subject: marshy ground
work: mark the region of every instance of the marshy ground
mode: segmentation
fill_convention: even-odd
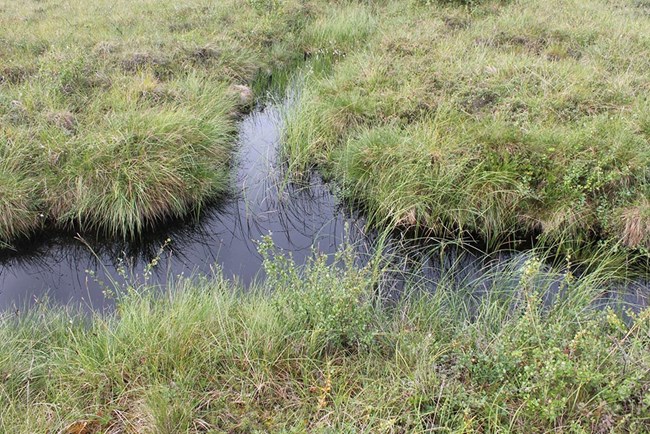
[[[0,153],[0,241],[7,242],[43,229],[69,227],[129,238],[169,217],[182,216],[228,190],[235,118],[241,108],[238,86],[251,85],[253,78],[285,62],[293,50],[283,49],[283,44],[291,45],[293,21],[307,19],[299,6],[282,8],[282,14],[266,14],[245,2],[221,2],[217,5],[198,1],[177,3],[166,1],[128,2],[100,1],[90,2],[50,1],[0,2],[0,25],[4,29],[0,41]]]
[[[40,306],[21,314],[0,315],[0,431],[80,434],[136,432],[650,432],[650,311],[606,301],[614,279],[629,272],[622,251],[647,259],[650,242],[650,5],[647,0],[454,1],[408,0],[370,2],[309,0],[144,1],[0,1],[0,241],[4,244],[53,229],[71,229],[129,240],[169,218],[191,214],[232,189],[232,160],[243,85],[260,95],[288,76],[298,87],[285,121],[281,156],[291,176],[307,176],[315,168],[339,186],[343,197],[359,205],[375,227],[419,228],[435,235],[476,236],[495,245],[516,235],[537,233],[544,247],[561,245],[579,249],[572,256],[547,258],[547,250],[532,250],[524,263],[507,264],[480,279],[460,279],[452,272],[436,281],[436,291],[416,281],[396,299],[380,289],[391,262],[378,256],[360,267],[350,249],[339,252],[337,267],[320,255],[304,268],[278,253],[268,238],[261,242],[266,279],[245,291],[218,272],[210,278],[183,279],[162,289],[127,282],[117,289],[115,313],[84,315],[62,306]],[[591,259],[576,265],[575,259],[587,243]]]
[[[19,317],[5,316],[0,327],[0,429],[8,433],[62,432],[67,433],[334,432],[517,432],[600,433],[647,432],[650,428],[650,309],[624,317],[619,310],[595,308],[607,286],[607,274],[595,269],[587,279],[577,279],[570,273],[550,273],[534,256],[521,267],[508,268],[480,280],[456,279],[452,273],[440,279],[434,293],[414,287],[398,302],[387,303],[376,287],[383,268],[376,262],[361,268],[355,266],[352,249],[339,252],[340,267],[332,267],[323,255],[302,269],[264,240],[266,283],[244,291],[217,274],[209,278],[181,281],[164,293],[138,286],[128,287],[119,299],[116,315],[84,317],[66,309],[42,307]],[[561,281],[560,293],[550,288],[548,278]]]
[[[650,216],[648,180],[650,126],[648,32],[650,26],[645,2],[632,0],[468,3],[403,1],[382,3],[269,1],[210,3],[196,1],[173,4],[165,0],[141,2],[57,2],[53,0],[2,4],[0,103],[2,165],[0,175],[0,241],[7,242],[47,227],[71,227],[129,238],[169,217],[184,215],[228,190],[232,135],[239,96],[232,86],[260,84],[273,71],[287,70],[304,60],[300,96],[287,128],[285,153],[293,170],[299,173],[315,165],[345,186],[346,196],[364,205],[374,221],[393,225],[420,226],[441,234],[468,232],[499,241],[514,233],[539,233],[554,241],[602,239],[645,251],[650,245]]]
[[[650,22],[646,3],[625,0],[607,1],[488,2],[479,7],[441,7],[440,2],[390,2],[374,8],[357,4],[336,8],[322,23],[319,42],[310,51],[314,57],[331,56],[338,60],[328,74],[308,73],[301,100],[287,128],[287,150],[298,170],[317,164],[346,186],[347,196],[363,203],[372,217],[389,224],[420,225],[439,233],[463,231],[480,234],[483,238],[498,239],[517,231],[540,233],[550,240],[567,239],[583,242],[593,236],[645,250],[650,246],[650,217],[648,177],[650,154],[649,52]]]

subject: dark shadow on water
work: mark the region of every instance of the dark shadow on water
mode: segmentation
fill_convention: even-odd
[[[344,226],[348,225],[355,238],[363,238],[363,221],[343,209],[320,179],[316,177],[301,185],[283,181],[283,175],[275,162],[277,152],[281,115],[279,107],[269,105],[250,114],[242,122],[239,135],[240,149],[236,186],[237,194],[203,210],[198,218],[173,223],[162,229],[145,234],[136,242],[111,242],[63,233],[53,234],[19,245],[16,250],[0,252],[0,309],[22,308],[46,298],[53,303],[79,305],[89,309],[100,310],[112,307],[113,301],[103,295],[112,280],[123,283],[125,279],[142,281],[145,268],[157,256],[159,261],[146,282],[164,285],[170,278],[198,273],[210,274],[215,266],[221,267],[225,276],[247,285],[259,276],[262,260],[255,243],[269,233],[277,247],[291,253],[296,263],[302,264],[316,251],[328,254],[335,252],[344,238]]]
[[[505,263],[522,263],[527,259],[526,252],[503,252],[486,256],[480,249],[463,248],[440,240],[415,240],[409,234],[396,232],[377,248],[377,233],[366,231],[363,217],[339,204],[327,185],[316,176],[301,184],[287,182],[281,164],[276,164],[281,120],[281,107],[269,105],[246,116],[240,125],[236,195],[204,209],[198,217],[170,223],[163,228],[145,234],[136,242],[127,243],[78,237],[70,233],[57,233],[19,245],[16,251],[0,251],[0,310],[21,309],[45,299],[54,304],[69,304],[91,310],[107,310],[114,306],[113,298],[105,296],[105,289],[131,282],[163,285],[180,276],[214,273],[214,267],[220,267],[225,277],[247,285],[261,277],[262,258],[257,249],[257,241],[270,234],[276,247],[291,255],[296,264],[303,265],[315,252],[332,255],[346,243],[354,247],[359,263],[363,264],[380,248],[383,257],[390,258],[390,270],[382,279],[382,291],[395,297],[408,286],[423,283],[432,290],[441,282],[462,287],[474,282],[477,293],[490,290],[490,279],[485,279],[485,274]],[[647,284],[638,282],[638,287],[629,300],[639,306],[646,305]],[[157,258],[158,264],[147,274],[147,265]]]

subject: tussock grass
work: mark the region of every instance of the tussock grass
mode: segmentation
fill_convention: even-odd
[[[67,160],[65,166],[52,168],[52,179],[47,185],[50,216],[61,224],[71,221],[79,222],[83,227],[96,230],[105,230],[114,235],[121,234],[134,235],[140,233],[144,226],[169,216],[178,217],[215,195],[227,191],[229,184],[229,162],[234,130],[229,111],[233,109],[233,97],[224,85],[205,84],[202,77],[189,77],[180,83],[170,83],[170,89],[178,89],[177,100],[162,109],[141,110],[138,104],[125,103],[121,111],[100,120],[93,131],[88,131],[80,137],[80,142],[67,143],[68,148],[60,151]],[[134,96],[126,93],[127,100]]]
[[[302,57],[296,37],[310,17],[310,3],[286,1],[269,10],[251,2],[210,2],[194,0],[180,4],[166,0],[139,2],[117,1],[94,2],[45,0],[36,2],[0,1],[0,25],[4,29],[0,42],[0,219],[0,241],[5,242],[51,227],[78,229],[129,238],[165,218],[188,213],[229,189],[229,167],[237,113],[242,109],[233,85],[251,85],[258,76],[267,76],[272,69],[296,62],[293,58]]]
[[[385,301],[378,283],[384,269],[377,262],[357,269],[350,251],[339,254],[339,267],[332,267],[322,256],[300,271],[289,258],[266,249],[267,281],[246,293],[217,275],[211,280],[184,280],[162,297],[155,289],[125,292],[114,315],[85,318],[61,308],[33,310],[17,318],[6,313],[0,321],[3,350],[0,354],[0,429],[6,432],[131,432],[478,432],[643,432],[650,429],[649,394],[650,389],[649,310],[625,316],[620,309],[596,309],[611,280],[598,269],[578,280],[565,270],[551,270],[533,255],[476,280],[459,279],[451,272],[440,280],[434,294],[415,287],[397,302]]]
[[[539,1],[474,2],[471,8],[436,2],[391,2],[374,9],[375,28],[360,47],[337,61],[328,75],[307,73],[302,97],[288,118],[286,153],[297,173],[315,165],[341,183],[349,197],[363,201],[376,221],[391,224],[416,224],[439,232],[442,227],[496,237],[518,232],[541,233],[547,240],[603,238],[646,250],[650,245],[646,224],[650,146],[648,131],[648,39],[650,24],[647,15],[630,1]]]

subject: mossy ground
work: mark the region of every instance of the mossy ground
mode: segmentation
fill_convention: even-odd
[[[350,251],[339,254],[340,268],[331,266],[322,256],[301,271],[287,257],[268,255],[266,263],[268,281],[246,292],[216,275],[210,280],[184,280],[162,295],[155,288],[123,287],[115,314],[86,318],[60,308],[41,308],[17,318],[9,312],[0,318],[0,431],[11,433],[59,432],[63,433],[352,432],[394,433],[401,432],[555,432],[560,433],[647,432],[650,427],[650,309],[626,318],[621,310],[596,309],[609,280],[596,269],[588,278],[577,280],[567,271],[548,271],[532,254],[529,260],[479,280],[462,280],[450,274],[440,279],[434,295],[415,286],[400,302],[387,302],[377,290],[381,268],[375,263],[361,269],[351,265],[354,259]],[[549,283],[562,281],[561,297]]]
[[[546,239],[582,241],[603,239],[646,250],[650,245],[650,218],[648,177],[650,164],[650,17],[643,3],[625,0],[545,1],[524,0],[498,2],[468,2],[406,1],[350,6],[355,13],[336,11],[321,24],[311,50],[314,57],[328,57],[334,63],[329,74],[306,73],[302,96],[288,122],[286,152],[298,173],[315,164],[344,185],[347,196],[364,204],[370,216],[383,224],[425,227],[439,234],[465,232],[500,241],[514,233],[541,233]]]

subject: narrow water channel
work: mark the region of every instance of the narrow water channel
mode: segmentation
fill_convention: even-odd
[[[95,310],[110,307],[113,300],[105,297],[104,290],[112,280],[123,282],[125,277],[142,281],[145,268],[155,257],[161,258],[149,278],[149,284],[163,284],[175,276],[197,273],[210,274],[215,267],[221,267],[224,275],[247,285],[259,274],[262,261],[256,245],[263,235],[271,234],[276,246],[291,253],[298,265],[313,253],[312,247],[323,253],[333,253],[343,239],[345,222],[350,228],[350,236],[362,235],[362,223],[356,218],[345,214],[325,185],[315,176],[308,184],[299,186],[285,182],[276,161],[281,115],[278,105],[269,105],[254,111],[243,119],[240,126],[236,195],[205,210],[199,218],[175,224],[134,243],[108,243],[79,239],[73,234],[60,234],[35,240],[12,251],[4,251],[0,256],[0,309],[21,308],[46,299],[53,303],[78,305]]]
[[[77,306],[87,310],[106,310],[114,306],[114,298],[105,294],[113,282],[137,281],[163,285],[181,275],[210,274],[218,267],[225,277],[247,285],[261,277],[262,258],[256,247],[262,236],[270,234],[277,248],[290,253],[297,265],[303,264],[315,253],[333,254],[346,242],[354,246],[360,262],[374,251],[373,235],[365,232],[363,219],[339,204],[327,186],[316,175],[306,184],[297,185],[287,181],[277,158],[282,118],[281,106],[271,104],[253,111],[242,120],[239,130],[236,187],[234,196],[203,211],[199,218],[170,225],[133,243],[105,242],[81,239],[70,233],[49,235],[0,253],[0,311],[13,310],[21,311],[36,303],[46,300],[50,303]],[[490,265],[508,262],[522,263],[526,258],[526,253],[506,253],[492,257],[449,249],[434,249],[435,253],[424,253],[398,236],[386,247],[397,258],[394,276],[388,278],[390,287],[399,291],[406,281],[405,275],[419,273],[433,289],[440,275],[453,268],[460,271],[458,278],[468,281],[478,280]],[[642,285],[626,296],[628,302],[641,306],[648,304],[646,286]],[[160,259],[145,278],[145,270],[154,258]]]

